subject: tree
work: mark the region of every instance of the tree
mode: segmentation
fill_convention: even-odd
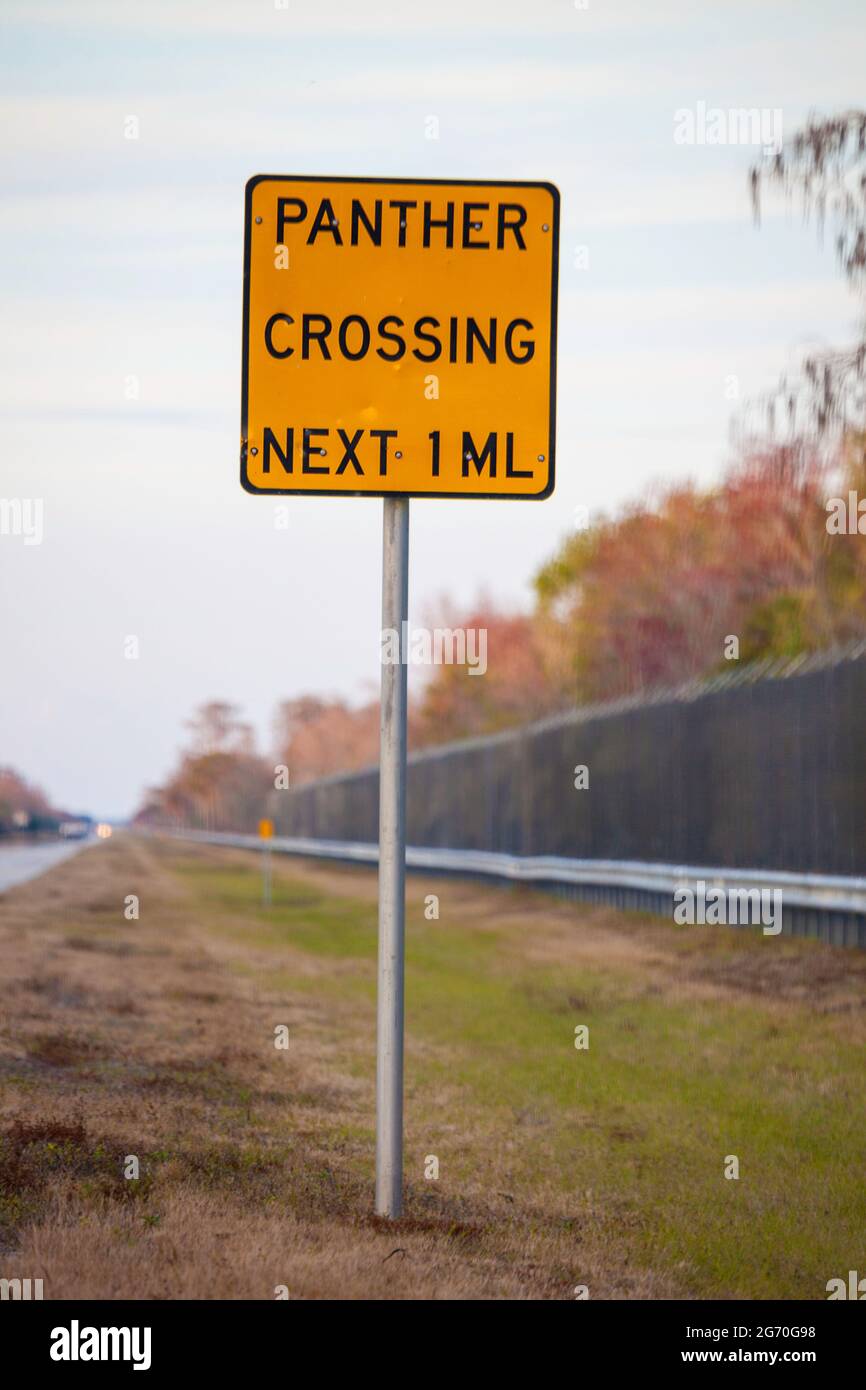
[[[482,594],[471,608],[462,612],[446,597],[424,619],[428,629],[474,633],[472,653],[479,674],[471,674],[471,665],[443,664],[432,667],[418,697],[414,700],[409,742],[418,747],[492,732],[540,718],[562,704],[562,693],[547,662],[536,619],[528,614],[505,612]],[[482,674],[479,656],[483,651],[485,669]]]
[[[816,649],[866,632],[862,553],[856,538],[827,536],[827,466],[817,449],[801,442],[762,449],[739,460],[716,488],[703,490],[681,484],[613,519],[602,518],[586,530],[569,537],[535,578],[540,617],[547,619],[548,638],[565,652],[571,698],[580,701],[604,699],[702,676],[725,666],[725,638],[738,636],[741,661]]]
[[[275,716],[274,729],[277,760],[288,767],[292,783],[296,785],[335,772],[358,769],[376,762],[378,758],[379,701],[369,701],[358,707],[351,707],[345,700],[305,695],[280,703]]]
[[[754,216],[759,222],[763,189],[777,189],[800,201],[805,216],[816,221],[820,235],[828,218],[833,225],[836,254],[851,289],[862,299],[866,281],[866,111],[852,110],[830,118],[813,117],[778,151],[768,153],[748,171]],[[866,324],[862,326],[858,342],[838,350],[807,355],[794,379],[782,378],[776,391],[754,403],[745,418],[744,427],[754,429],[756,410],[760,427],[772,438],[783,422],[790,438],[806,435],[827,441],[831,451],[845,433],[862,430],[866,424]]]
[[[240,719],[239,707],[227,701],[213,700],[200,705],[185,725],[192,732],[192,751],[199,754],[235,752],[250,753],[253,748],[254,740],[251,726]]]
[[[197,826],[201,828],[227,830],[249,830],[265,811],[273,786],[273,773],[270,763],[256,755],[251,727],[241,719],[239,708],[225,701],[209,701],[198,707],[186,725],[191,732],[191,747],[181,753],[178,766],[164,786],[150,789],[135,819],[138,823]]]
[[[0,767],[0,835],[23,829],[56,829],[59,820],[64,817],[64,813],[53,807],[43,790],[29,783],[12,767]]]

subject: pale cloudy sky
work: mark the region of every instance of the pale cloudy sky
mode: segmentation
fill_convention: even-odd
[[[430,5],[364,0],[2,0],[0,53],[2,352],[0,412],[0,497],[45,499],[44,544],[0,536],[0,763],[11,762],[67,805],[101,814],[129,814],[143,786],[168,772],[190,708],[209,695],[241,702],[264,737],[276,699],[311,690],[359,697],[377,681],[381,501],[289,498],[290,529],[275,531],[273,500],[243,494],[238,481],[243,185],[253,172],[550,179],[562,190],[557,493],[544,504],[414,502],[411,595],[415,617],[442,590],[469,602],[482,587],[510,602],[527,604],[532,573],[570,527],[576,506],[612,510],[659,478],[716,476],[728,457],[726,378],[735,373],[744,396],[768,387],[806,344],[841,341],[853,331],[855,311],[827,248],[779,203],[755,230],[745,194],[750,148],[675,144],[674,111],[708,106],[781,108],[786,132],[807,116],[864,104],[866,26],[862,1],[729,0],[723,5],[635,0],[533,0],[441,0]],[[123,659],[126,635],[139,637],[140,660]],[[127,117],[138,117],[140,139],[123,138]],[[139,378],[139,400],[125,399],[127,377]],[[439,140],[424,138],[429,115],[439,119]]]

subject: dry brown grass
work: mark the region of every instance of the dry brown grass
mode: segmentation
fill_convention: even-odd
[[[291,1298],[568,1298],[579,1275],[598,1295],[663,1296],[677,1292],[669,1278],[632,1269],[610,1249],[588,1212],[577,1227],[557,1191],[536,1190],[529,1204],[490,1190],[483,1180],[462,1185],[460,1197],[441,1196],[422,1183],[408,1183],[406,1218],[395,1226],[373,1216],[370,1178],[373,1090],[351,1064],[356,1051],[372,1049],[371,1010],[272,987],[270,953],[213,934],[198,915],[196,903],[166,868],[173,851],[128,836],[90,850],[2,899],[0,943],[4,959],[0,1051],[0,1275],[42,1277],[49,1298],[273,1298],[277,1285],[287,1285]],[[339,889],[368,899],[376,886],[370,875],[337,874]],[[301,957],[281,962],[301,974],[346,968],[344,962]],[[273,1026],[281,1021],[300,1032],[302,1043],[281,1054],[272,1045]],[[132,891],[141,897],[141,921],[125,922],[122,901]],[[139,1156],[142,1176],[138,1183],[122,1176],[127,1155]]]

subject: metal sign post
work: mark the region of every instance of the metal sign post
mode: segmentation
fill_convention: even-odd
[[[380,739],[379,912],[377,1039],[376,1212],[391,1219],[402,1214],[402,1176],[406,764],[409,498],[542,499],[553,493],[555,474],[556,339],[560,196],[553,184],[537,181],[290,175],[256,175],[246,183],[245,215],[240,473],[244,490],[261,495],[383,496],[383,625],[400,659],[382,657]],[[270,858],[264,900],[270,899]]]
[[[383,500],[382,630],[397,635],[399,661],[382,663],[380,725],[379,908],[378,955],[376,1155],[376,1213],[393,1219],[402,1215],[403,1083],[407,720],[407,666],[401,644],[408,616],[409,499],[397,497]]]

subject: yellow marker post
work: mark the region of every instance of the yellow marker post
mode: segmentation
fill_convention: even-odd
[[[274,831],[274,823],[266,818],[259,821],[259,836],[262,842],[263,854],[263,906],[270,906],[272,899],[271,876],[271,842]]]

